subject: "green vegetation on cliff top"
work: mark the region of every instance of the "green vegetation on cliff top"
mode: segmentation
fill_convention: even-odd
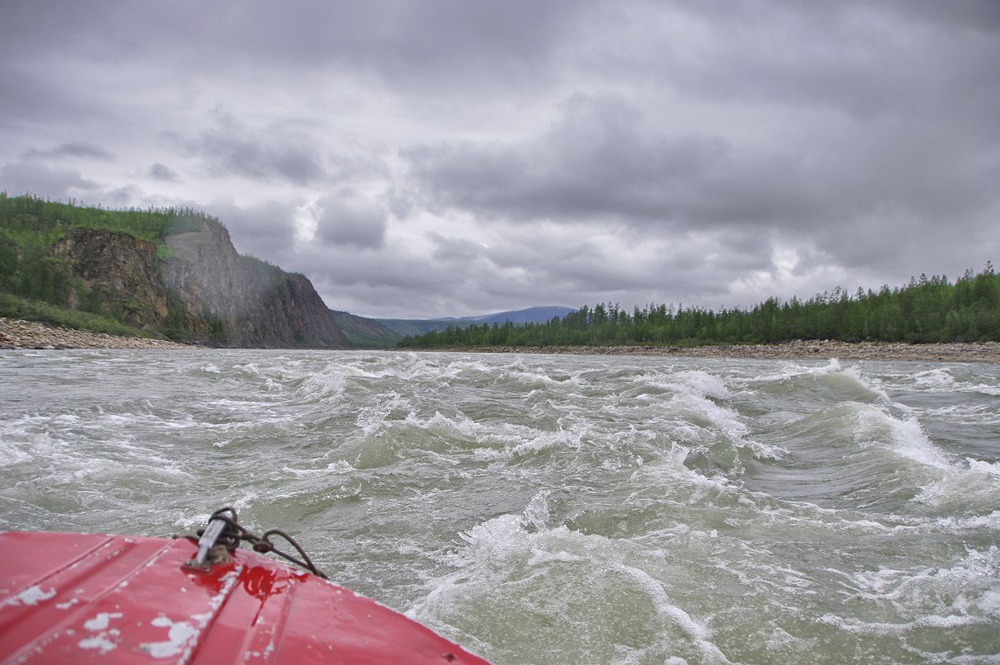
[[[88,207],[52,201],[29,195],[12,197],[0,191],[0,232],[5,236],[43,236],[63,234],[67,229],[79,227],[97,228],[121,232],[149,241],[159,243],[169,235],[200,229],[206,224],[220,224],[215,218],[202,212],[188,208],[138,209],[108,210],[101,207]]]

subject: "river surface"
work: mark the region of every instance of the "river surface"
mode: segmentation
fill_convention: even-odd
[[[221,350],[163,351],[0,351],[0,529],[103,532],[148,535],[191,533],[216,509],[231,504],[252,531],[280,528],[293,533],[331,578],[426,624],[499,665],[559,664],[798,663],[1000,663],[1000,365],[908,362],[771,361],[632,357]]]

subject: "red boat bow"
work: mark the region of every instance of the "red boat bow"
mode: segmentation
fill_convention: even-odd
[[[200,571],[188,565],[199,549],[191,540],[85,534],[10,532],[0,534],[0,659],[4,663],[190,663],[194,664],[257,663],[326,663],[346,665],[430,664],[490,664],[411,619],[340,586],[251,551],[234,549],[231,561]]]

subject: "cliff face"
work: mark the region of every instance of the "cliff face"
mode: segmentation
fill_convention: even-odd
[[[51,259],[66,266],[76,282],[67,285],[66,299],[68,306],[120,318],[130,325],[155,332],[169,331],[176,337],[196,342],[248,348],[346,348],[351,345],[308,279],[254,259],[238,255],[226,230],[221,224],[206,222],[200,229],[167,237],[167,258],[157,258],[157,244],[105,229],[77,228],[70,231],[50,250]]]
[[[54,259],[66,262],[70,270],[82,283],[82,289],[69,288],[66,297],[71,308],[80,308],[82,299],[88,300],[86,309],[121,318],[126,323],[139,329],[154,330],[162,325],[168,314],[167,292],[160,278],[157,266],[156,245],[129,235],[101,229],[79,228],[71,231],[53,246],[50,254]]]
[[[277,267],[239,255],[232,244],[227,230],[219,224],[207,223],[200,229],[167,237],[170,258],[162,260],[161,268],[165,285],[179,296],[188,317],[206,320],[217,329],[221,327],[227,346],[266,348],[283,347],[348,348],[348,341],[310,282],[304,276],[285,273]]]

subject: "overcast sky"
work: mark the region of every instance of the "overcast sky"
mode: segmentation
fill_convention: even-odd
[[[215,215],[227,226],[237,249],[309,277],[329,307],[371,317],[462,316],[541,305],[678,304],[718,309],[833,290],[898,286],[923,273],[956,278],[1000,257],[1000,1],[977,1],[611,0],[187,1],[32,1],[6,3],[0,21],[0,190],[112,207],[189,205]]]

